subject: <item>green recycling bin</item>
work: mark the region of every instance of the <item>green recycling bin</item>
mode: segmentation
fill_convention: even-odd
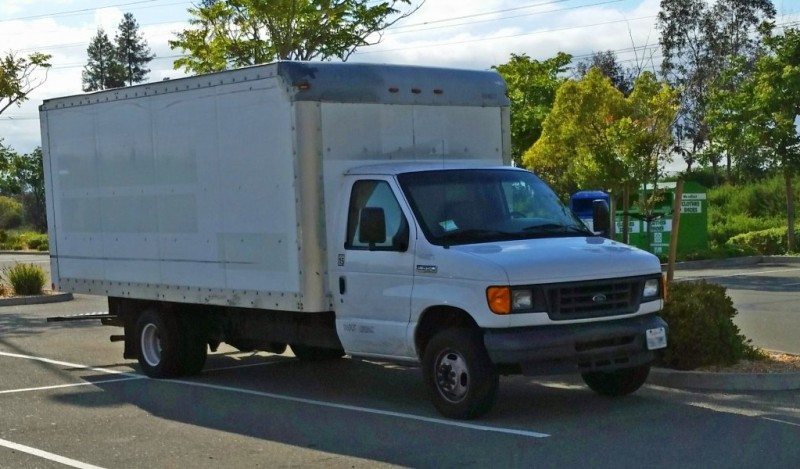
[[[636,201],[632,204],[633,208],[629,211],[629,244],[656,254],[668,254],[672,229],[672,219],[676,186],[676,182],[664,182],[657,186],[662,195],[649,214],[644,214],[637,208]],[[707,189],[696,182],[685,181],[683,190],[677,251],[679,255],[708,249],[708,208]],[[616,239],[622,241],[623,212],[620,210],[615,212],[616,224]],[[642,200],[653,192],[653,185],[648,185],[643,187],[636,196]]]

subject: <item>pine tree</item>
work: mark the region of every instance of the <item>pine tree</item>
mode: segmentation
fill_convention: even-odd
[[[139,32],[139,26],[132,13],[125,13],[124,17],[119,25],[119,29],[115,38],[117,57],[123,68],[123,72],[124,82],[130,85],[144,81],[147,75],[151,70],[145,66],[155,57],[151,52],[143,36]]]
[[[88,61],[82,73],[83,91],[95,91],[124,86],[122,69],[121,65],[117,58],[117,51],[102,28],[99,28],[97,33],[91,41],[87,49]]]

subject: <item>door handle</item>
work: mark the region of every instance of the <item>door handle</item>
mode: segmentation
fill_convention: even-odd
[[[345,294],[346,290],[346,280],[344,276],[340,276],[339,279],[339,291],[341,295]]]

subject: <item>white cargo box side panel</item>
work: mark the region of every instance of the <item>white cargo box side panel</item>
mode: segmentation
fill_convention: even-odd
[[[57,259],[62,289],[77,292],[191,302],[295,310],[302,302],[299,270],[291,105],[277,78],[271,78],[57,109],[46,110],[49,131],[54,227],[58,248]]]

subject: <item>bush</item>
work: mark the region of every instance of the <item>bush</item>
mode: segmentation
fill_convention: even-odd
[[[41,294],[46,281],[46,273],[42,268],[33,264],[16,264],[12,267],[5,269],[5,275],[14,290],[15,294],[20,295],[34,295]]]
[[[16,228],[22,223],[23,207],[21,203],[9,197],[4,196],[0,196],[0,229]]]
[[[787,227],[774,228],[746,233],[734,236],[725,245],[734,248],[747,249],[762,255],[773,255],[784,254],[788,251],[787,240]],[[796,235],[800,230],[800,226],[795,226]]]
[[[743,214],[731,214],[724,216],[718,216],[713,211],[710,213],[709,232],[709,239],[714,246],[724,246],[726,242],[735,236],[740,234],[784,226],[786,223],[785,218],[776,217],[766,218],[758,218]]]
[[[48,239],[47,234],[32,232],[25,232],[20,235],[20,238],[25,246],[29,249],[34,250],[43,251],[48,249]]]
[[[678,282],[670,285],[668,299],[661,314],[669,326],[668,345],[659,360],[665,366],[681,370],[689,370],[705,366],[725,366],[734,364],[744,358],[760,358],[761,354],[740,332],[739,328],[731,321],[737,312],[724,287],[703,281],[697,282]]]

